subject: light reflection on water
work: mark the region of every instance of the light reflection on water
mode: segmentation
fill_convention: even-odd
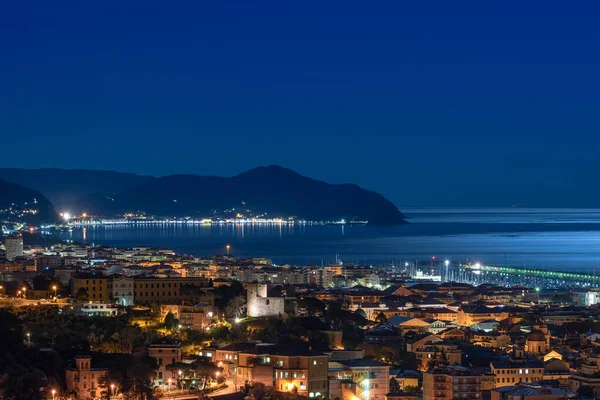
[[[231,253],[240,256],[262,256],[273,258],[276,262],[308,265],[332,262],[338,253],[346,261],[377,265],[429,258],[434,254],[438,259],[475,260],[488,264],[519,266],[535,266],[567,270],[593,271],[596,265],[600,266],[600,210],[545,209],[541,210],[511,209],[429,209],[425,210],[407,209],[406,213],[411,224],[397,227],[272,225],[181,225],[177,224],[88,227],[85,234],[87,242],[117,246],[147,245],[169,247],[178,252],[197,255],[224,253],[226,244],[231,244]],[[60,237],[83,241],[83,230],[62,233]]]

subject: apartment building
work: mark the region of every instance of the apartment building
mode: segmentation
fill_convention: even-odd
[[[363,359],[354,360],[331,362],[329,368],[329,375],[332,385],[338,386],[338,381],[350,380],[355,386],[355,397],[364,400],[385,400],[385,397],[389,391],[390,369],[389,365],[375,360]]]
[[[241,385],[246,382],[253,383],[262,383],[273,387],[278,391],[296,393],[301,396],[312,398],[317,397],[328,397],[328,358],[326,354],[298,349],[282,349],[277,346],[266,344],[242,343],[235,343],[215,351],[215,362],[224,369],[224,373],[229,374]]]
[[[207,305],[192,305],[192,306],[176,304],[163,304],[161,307],[161,318],[163,319],[170,312],[177,317],[181,326],[186,329],[190,329],[199,331],[205,329],[207,325],[209,325],[212,319],[216,314],[213,306]]]
[[[91,301],[107,302],[112,300],[112,278],[91,274],[87,274],[72,278],[72,296],[76,297],[83,288],[87,294],[87,298]]]
[[[457,345],[450,344],[446,344],[442,342],[438,342],[415,351],[419,371],[426,371],[433,365],[447,365],[452,366],[457,365],[461,365],[462,361],[462,352]]]
[[[486,306],[480,306],[475,305],[471,306],[463,306],[457,310],[457,323],[461,326],[470,326],[481,322],[490,320],[501,321],[509,317],[509,313],[500,307],[491,308]]]
[[[65,370],[67,393],[72,392],[74,393],[76,398],[82,400],[87,400],[96,399],[101,397],[99,385],[98,383],[101,378],[108,373],[108,369],[104,368],[93,368],[91,364],[93,360],[88,356],[80,356],[75,358],[75,362],[73,366],[68,366]]]
[[[475,373],[470,369],[458,366],[451,366],[447,367],[441,367],[435,368],[423,374],[423,400],[471,399],[481,399],[481,375]]]
[[[209,279],[201,277],[191,277],[185,278],[181,277],[167,278],[143,277],[135,278],[134,296],[135,303],[148,305],[153,303],[170,304],[180,303],[184,300],[191,300],[211,305],[214,305],[213,288],[209,286]],[[196,296],[192,295],[182,295],[180,291],[182,287],[188,285],[200,289]]]
[[[532,360],[504,360],[492,361],[490,365],[492,372],[495,377],[495,388],[506,386],[515,385],[522,382],[536,382],[542,380],[544,376],[544,365],[541,361],[530,359]]]
[[[170,390],[176,388],[177,377],[171,372],[166,370],[166,366],[177,362],[181,362],[182,358],[181,348],[179,343],[169,338],[164,337],[154,341],[148,346],[147,350],[148,356],[157,360],[158,367],[155,385]]]

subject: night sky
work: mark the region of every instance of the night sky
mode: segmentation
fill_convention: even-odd
[[[0,167],[47,167],[105,169],[156,175],[191,173],[229,176],[260,165],[279,164],[319,179],[337,183],[351,182],[380,192],[400,206],[547,206],[586,207],[599,206],[600,88],[600,7],[597,2],[379,2],[201,1],[179,2],[83,1],[62,6],[53,1],[4,1],[0,16]]]

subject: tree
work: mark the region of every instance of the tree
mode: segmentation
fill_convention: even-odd
[[[118,338],[122,354],[123,353],[131,353],[133,350],[136,339],[137,341],[141,337],[142,333],[141,329],[139,327],[131,326],[127,326],[118,331]]]
[[[448,366],[449,364],[449,359],[445,351],[442,349],[440,354],[438,358],[438,354],[437,350],[435,350],[430,361],[427,363],[429,369],[441,366]]]
[[[376,317],[375,321],[380,324],[383,324],[387,323],[387,318],[383,312],[380,312]]]
[[[179,325],[179,321],[172,312],[168,312],[164,318],[164,322],[165,328],[169,330],[173,330],[177,329]]]
[[[155,359],[147,356],[134,359],[132,365],[127,368],[122,387],[124,396],[131,398],[140,398],[149,400],[154,398],[154,386],[153,382],[156,376],[156,371],[158,367]]]
[[[153,319],[159,320],[160,318],[161,312],[161,308],[160,304],[156,302],[152,302],[150,305],[150,314]]]
[[[37,400],[41,398],[42,394],[41,390],[47,377],[34,361],[37,361],[40,353],[34,349],[29,349],[24,346],[24,338],[23,327],[20,319],[10,311],[0,308],[0,398],[11,400]]]
[[[394,377],[390,377],[389,386],[389,392],[392,393],[398,393],[402,391],[400,386],[398,382]]]
[[[118,393],[122,392],[123,375],[118,371],[113,371],[111,370],[100,378],[98,381],[98,385],[100,389],[101,399],[109,400],[112,398],[116,398]]]
[[[33,289],[36,290],[49,290],[53,282],[50,278],[44,275],[36,275],[32,280]]]
[[[194,377],[198,379],[202,383],[200,389],[204,389],[209,381],[213,379],[216,379],[218,374],[223,370],[211,362],[204,360],[198,360],[192,363]]]
[[[314,332],[309,332],[309,343],[313,350],[318,351],[326,351],[330,350],[330,343],[329,336],[323,332],[316,331]]]
[[[236,318],[244,316],[246,313],[246,298],[242,296],[237,296],[230,299],[225,308],[226,315],[230,318]]]
[[[323,302],[316,298],[311,297],[307,297],[302,299],[298,301],[298,306],[305,309],[309,317],[311,317],[324,315],[326,306]]]
[[[170,364],[165,367],[167,371],[171,372],[172,376],[176,379],[178,388],[184,388],[184,379],[194,377],[193,373],[195,369],[191,364],[184,363],[180,362],[175,362],[177,363]]]
[[[180,294],[182,297],[186,297],[190,298],[193,303],[196,304],[200,303],[201,299],[206,295],[206,292],[200,287],[193,285],[189,284],[185,284],[180,287]]]
[[[408,386],[404,386],[403,391],[406,393],[420,393],[421,391],[421,390],[419,387],[415,386],[406,385]]]
[[[79,300],[83,301],[87,301],[89,297],[87,288],[81,287],[77,290],[76,294],[76,298]]]

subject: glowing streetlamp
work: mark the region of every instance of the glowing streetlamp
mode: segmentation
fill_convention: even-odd
[[[170,392],[171,388],[171,385],[172,379],[170,378],[168,378],[168,389]]]
[[[55,285],[53,285],[52,288],[54,292],[54,297],[58,296],[57,295],[57,286]]]
[[[214,317],[213,316],[213,312],[212,311],[208,312],[209,319],[210,318]]]
[[[55,399],[56,391],[57,390],[53,389],[51,390],[52,398],[53,400]]]
[[[26,292],[27,288],[25,287],[22,288],[23,294],[23,298],[26,298]]]
[[[229,257],[230,253],[230,245],[228,245],[230,244],[226,245],[227,254]]]

